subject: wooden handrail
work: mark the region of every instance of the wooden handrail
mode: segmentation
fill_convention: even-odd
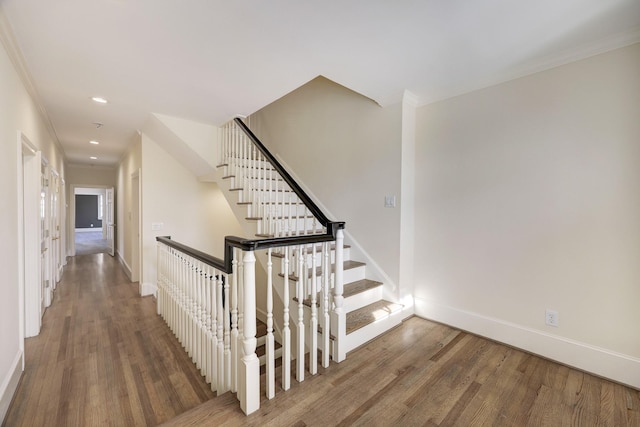
[[[265,157],[310,211],[320,222],[323,226],[327,228],[327,234],[332,234],[335,238],[335,232],[338,229],[344,229],[345,222],[330,221],[327,217],[315,203],[291,176],[288,172],[241,119],[236,117],[234,121],[257,148]]]
[[[326,229],[326,234],[318,234],[295,236],[276,237],[256,239],[247,239],[236,236],[225,236],[224,259],[218,258],[173,240],[168,236],[156,236],[157,241],[191,256],[213,267],[226,273],[232,273],[233,248],[237,247],[244,251],[252,251],[280,247],[326,242],[335,240],[337,231],[344,228],[346,222],[329,220],[322,211],[257,137],[245,124],[240,118],[235,118],[234,121],[256,147],[261,152],[310,211]]]

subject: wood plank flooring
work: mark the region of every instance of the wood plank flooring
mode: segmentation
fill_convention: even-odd
[[[107,255],[89,255],[72,259],[56,292],[54,304],[46,311],[42,333],[26,342],[26,369],[3,426],[138,426],[163,424],[169,426],[480,426],[640,426],[640,392],[479,337],[436,323],[414,317],[388,333],[350,353],[345,361],[325,369],[299,383],[293,380],[290,392],[282,392],[278,383],[276,397],[270,401],[263,397],[259,411],[247,417],[241,412],[235,394],[228,393],[216,398],[164,323],[155,313],[155,300],[137,297],[137,285],[129,282],[115,261]]]
[[[276,397],[270,401],[262,397],[260,410],[247,417],[240,411],[233,395],[227,394],[212,400],[164,424],[165,427],[181,426],[424,426],[640,426],[640,392],[488,340],[436,323],[414,317],[386,334],[350,353],[344,362],[320,370],[317,376],[306,375],[303,383],[292,382],[291,390],[283,392],[278,388]]]
[[[27,339],[25,345],[26,367],[13,402],[2,426],[153,426],[168,420],[212,398],[214,394],[210,389],[164,322],[156,313],[155,298],[138,296],[138,284],[130,282],[116,260],[105,254],[72,257],[55,292],[53,305],[45,311],[42,330],[39,336]]]

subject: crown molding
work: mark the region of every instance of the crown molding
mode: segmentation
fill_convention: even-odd
[[[544,56],[528,62],[519,67],[510,69],[490,79],[478,80],[462,87],[445,89],[429,98],[421,98],[418,103],[419,107],[445,100],[528,76],[582,60],[611,51],[629,46],[640,42],[640,25],[629,30],[589,43],[583,44],[567,50]]]
[[[66,159],[66,154],[60,142],[52,122],[43,103],[29,71],[25,60],[16,40],[10,24],[5,14],[1,4],[0,5],[0,40],[24,86],[38,110],[47,129],[53,140],[56,147],[62,153],[62,157]]]

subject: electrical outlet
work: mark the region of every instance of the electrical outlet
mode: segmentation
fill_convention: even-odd
[[[396,197],[391,195],[392,196],[385,196],[385,200],[384,205],[386,208],[395,208],[396,206]]]
[[[546,309],[545,314],[545,323],[550,326],[557,327],[559,326],[559,315],[557,311],[550,309]]]

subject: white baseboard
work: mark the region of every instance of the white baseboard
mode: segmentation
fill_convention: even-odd
[[[420,298],[415,298],[415,315],[455,327],[541,356],[578,369],[627,385],[636,389],[640,389],[640,359],[588,344],[508,322],[471,312],[437,304]]]
[[[100,226],[101,227],[82,228],[76,228],[75,231],[76,233],[93,232],[102,232],[102,227]]]
[[[126,274],[130,281],[132,280],[132,274],[130,266],[129,266],[121,255],[119,251],[116,251],[116,255],[117,259],[122,266]]]
[[[152,283],[146,282],[140,284],[140,292],[141,296],[147,296],[152,295],[157,298],[157,285]]]
[[[23,355],[22,350],[19,351],[15,358],[10,370],[0,384],[0,425],[3,422],[21,377],[23,362],[22,363]]]

